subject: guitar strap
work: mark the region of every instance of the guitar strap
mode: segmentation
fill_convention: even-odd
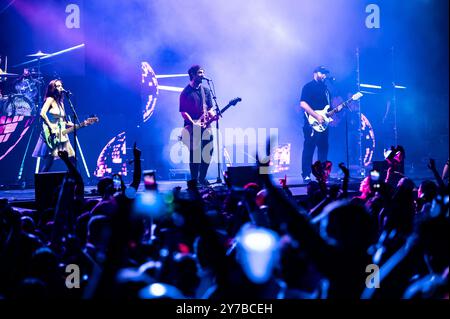
[[[64,114],[63,118],[67,123],[67,116],[64,108],[62,104],[58,101],[56,102],[57,104],[59,109],[60,115],[63,114]],[[59,118],[58,121],[59,132],[58,132],[60,140],[62,139],[62,129],[61,124]]]
[[[304,110],[305,120],[307,122],[308,122],[309,116],[307,112],[305,111]],[[313,129],[310,127],[311,131],[311,132],[310,136],[313,137],[314,133],[314,129]],[[308,126],[311,126],[309,125],[308,123]]]
[[[327,86],[325,84],[325,93],[328,105],[330,105],[331,108],[332,105],[331,104],[330,93]]]
[[[64,108],[62,104],[63,103],[61,103],[58,101],[56,101],[56,103],[58,107],[60,115],[63,114],[65,115],[63,117],[66,122],[67,120],[67,116]]]
[[[327,104],[331,107],[331,104],[330,93],[327,86],[325,84],[325,95],[327,100]],[[316,130],[312,129],[311,137],[313,137],[315,131]]]
[[[330,93],[327,86],[325,84],[325,95],[327,100],[327,104],[331,107],[331,104]],[[315,130],[311,128],[312,131],[310,136],[313,137],[314,135]],[[306,111],[305,114],[305,115],[308,121],[308,115]]]

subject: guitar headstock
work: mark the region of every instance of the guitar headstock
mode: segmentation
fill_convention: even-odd
[[[352,97],[352,100],[355,101],[359,100],[363,95],[363,93],[359,92],[355,93]]]
[[[237,97],[233,99],[231,100],[230,100],[229,104],[230,106],[234,106],[238,103],[242,101],[243,100],[239,97]]]
[[[83,124],[87,126],[87,125],[91,125],[99,121],[99,118],[97,116],[94,116],[90,117],[83,122]]]

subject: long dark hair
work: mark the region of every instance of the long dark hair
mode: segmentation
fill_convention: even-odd
[[[61,104],[63,101],[63,94],[60,93],[56,88],[56,82],[60,81],[62,85],[62,81],[58,79],[54,79],[50,81],[47,87],[45,95],[45,99],[48,99],[46,98],[51,97],[55,99],[58,104]]]

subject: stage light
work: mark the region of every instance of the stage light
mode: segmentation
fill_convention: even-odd
[[[125,160],[126,154],[126,132],[121,132],[109,141],[105,147],[102,150],[97,160],[97,165],[95,170],[94,175],[100,178],[106,176],[111,175],[114,173],[119,173],[124,176],[127,176],[128,171],[127,168],[127,161]]]
[[[189,74],[170,74],[156,75],[156,74],[148,62],[144,61],[141,64],[142,71],[141,78],[142,76],[141,84],[142,110],[143,122],[147,122],[153,114],[155,109],[160,89],[161,90],[175,92],[179,93],[182,92],[183,88],[174,86],[165,85],[161,85],[158,83],[158,79],[166,78],[187,77]]]

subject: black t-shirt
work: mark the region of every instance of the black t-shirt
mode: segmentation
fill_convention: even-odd
[[[325,106],[329,104],[329,92],[326,86],[323,82],[318,82],[313,80],[304,85],[302,90],[301,97],[301,101],[305,102],[314,110],[322,110]]]
[[[197,90],[190,85],[187,85],[182,92],[180,96],[180,102],[179,112],[185,112],[189,114],[193,120],[199,119],[203,113],[203,109],[202,96],[200,86]],[[205,94],[207,109],[211,109],[213,105],[212,101],[212,97],[209,88],[203,87]],[[189,121],[184,120],[184,126],[193,124]]]

